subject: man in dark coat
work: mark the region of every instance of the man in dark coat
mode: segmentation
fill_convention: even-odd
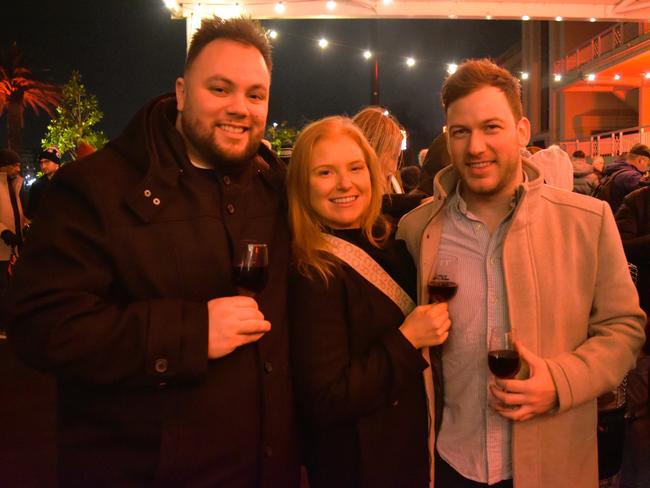
[[[623,159],[613,162],[606,167],[604,173],[606,177],[612,177],[611,185],[612,184],[611,194],[608,200],[614,214],[617,211],[623,201],[624,197],[641,186],[644,173],[650,168],[650,148],[644,144],[639,143],[632,146]]]
[[[41,168],[42,176],[37,179],[31,186],[29,192],[29,197],[27,206],[25,210],[25,214],[29,219],[33,219],[37,211],[41,204],[43,197],[49,188],[52,179],[58,170],[61,163],[61,155],[59,150],[52,145],[40,153],[39,158],[39,163]]]
[[[183,76],[176,81],[176,95],[164,95],[148,103],[107,147],[59,170],[18,265],[11,288],[12,321],[8,337],[20,357],[30,365],[57,375],[59,392],[59,480],[61,486],[176,486],[297,487],[299,470],[288,356],[286,297],[289,238],[284,199],[284,166],[260,143],[266,123],[271,71],[270,46],[259,24],[243,19],[205,21],[192,39]],[[269,253],[269,285],[254,297],[239,296],[231,280],[232,254],[239,242],[250,239],[268,244]]]

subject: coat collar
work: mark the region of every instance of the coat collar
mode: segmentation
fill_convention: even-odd
[[[174,125],[177,117],[175,94],[166,94],[152,100],[137,113],[121,135],[108,145],[119,153],[144,176],[125,195],[126,204],[144,222],[150,222],[166,204],[171,194],[176,191],[181,176],[191,164],[187,156],[184,140]],[[264,182],[280,194],[284,194],[284,164],[268,149],[264,145],[260,145],[260,149],[252,164]]]
[[[527,158],[522,158],[522,167],[528,179],[518,187],[516,191],[517,207],[517,213],[520,213],[518,208],[525,204],[529,212],[525,212],[531,219],[537,207],[535,203],[543,188],[544,183],[542,169]],[[434,183],[434,194],[433,192],[434,205],[432,205],[432,218],[442,207],[450,195],[455,191],[459,178],[459,174],[453,165],[448,165],[435,176]]]

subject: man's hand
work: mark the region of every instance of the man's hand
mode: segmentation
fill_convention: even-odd
[[[255,300],[249,297],[239,296],[233,296],[214,299],[208,302],[209,331],[208,344],[208,358],[213,359],[225,356],[241,346],[258,340],[271,329],[271,323],[265,320]]]
[[[558,406],[558,397],[556,388],[545,361],[524,347],[520,342],[516,340],[515,345],[519,353],[521,360],[528,364],[530,371],[530,378],[523,380],[514,379],[508,380],[496,378],[496,385],[489,385],[494,398],[490,405],[496,412],[505,417],[515,421],[527,420],[550,411]]]

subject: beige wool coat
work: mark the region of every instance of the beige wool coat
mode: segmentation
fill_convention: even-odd
[[[17,203],[20,216],[21,226],[24,226],[25,220],[23,213],[21,201],[19,197],[23,179],[19,176],[9,181],[6,173],[0,171],[0,233],[6,229],[16,232],[13,212],[9,192],[9,185],[12,184],[14,193],[17,197]],[[10,246],[8,246],[0,238],[0,261],[9,261],[12,250]],[[0,270],[1,273],[7,270]]]
[[[644,339],[645,315],[640,308],[636,290],[631,280],[619,235],[610,209],[606,202],[544,185],[540,168],[524,159],[527,181],[519,187],[518,204],[504,239],[503,252],[504,277],[511,325],[524,345],[546,361],[558,391],[559,409],[513,425],[512,445],[514,484],[515,488],[594,488],[598,486],[596,428],[597,418],[596,398],[603,393],[614,389],[633,366]],[[459,174],[450,166],[438,174],[434,183],[434,196],[432,201],[413,210],[400,221],[397,238],[405,240],[418,267],[419,295],[421,303],[426,296],[427,272],[435,262],[443,224],[443,208],[448,194],[455,189]],[[452,321],[452,327],[464,326]],[[438,408],[443,400],[437,398]]]

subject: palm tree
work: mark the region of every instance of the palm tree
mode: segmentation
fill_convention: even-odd
[[[0,52],[0,118],[7,112],[8,146],[15,151],[21,151],[21,132],[24,126],[24,113],[26,108],[30,108],[38,115],[40,110],[45,111],[48,115],[53,116],[55,108],[58,104],[60,97],[60,89],[55,85],[40,80],[38,75],[25,65],[22,55],[14,42],[6,52]]]

